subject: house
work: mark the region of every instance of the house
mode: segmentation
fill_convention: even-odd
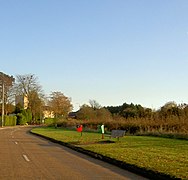
[[[51,108],[48,106],[44,106],[43,109],[43,116],[44,120],[46,118],[54,118],[55,116],[53,111],[49,109]]]

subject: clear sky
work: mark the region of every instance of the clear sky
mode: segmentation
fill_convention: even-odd
[[[72,102],[75,110],[81,105],[93,99],[103,106],[112,105],[112,106],[121,105],[125,102],[128,103],[140,104],[145,107],[155,108],[159,108],[169,101],[174,101],[177,103],[188,103],[188,0],[32,0],[28,1],[24,0],[0,0],[0,71],[13,76],[17,75],[32,74],[36,75],[46,94],[50,94],[53,91],[61,91],[67,96],[72,98]]]

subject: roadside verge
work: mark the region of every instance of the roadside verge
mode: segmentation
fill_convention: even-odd
[[[129,164],[122,161],[117,160],[103,155],[101,154],[96,153],[85,149],[81,147],[78,147],[72,144],[68,143],[53,139],[54,138],[47,137],[40,134],[35,133],[31,131],[30,132],[30,133],[46,139],[51,141],[52,142],[57,143],[61,145],[65,146],[74,150],[81,153],[88,155],[92,157],[106,162],[112,164],[121,168],[129,171],[147,178],[155,180],[166,180],[179,179],[181,178],[172,177],[168,175],[161,173],[156,172],[151,170],[148,170],[144,168],[138,167],[134,165]]]

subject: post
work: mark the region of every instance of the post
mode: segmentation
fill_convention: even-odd
[[[1,126],[3,127],[4,121],[4,81],[2,79],[2,122]]]
[[[102,137],[103,140],[104,138],[104,125],[105,124],[101,125]]]
[[[76,128],[77,132],[80,132],[82,137],[83,126],[81,125],[77,125],[77,130]]]

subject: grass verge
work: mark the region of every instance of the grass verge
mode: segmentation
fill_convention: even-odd
[[[31,131],[46,137],[47,137],[66,143],[70,144],[82,149],[94,152],[103,156],[111,158],[123,163],[136,167],[140,168],[149,172],[151,171],[155,173],[166,175],[169,178],[176,179],[188,179],[188,141],[184,140],[171,139],[165,138],[154,137],[136,136],[125,136],[124,138],[120,138],[120,142],[115,139],[109,139],[109,137],[105,137],[105,139],[101,140],[101,134],[95,133],[83,132],[82,136],[79,132],[62,129],[48,128],[36,128]],[[107,143],[109,142],[115,142],[113,143]]]

